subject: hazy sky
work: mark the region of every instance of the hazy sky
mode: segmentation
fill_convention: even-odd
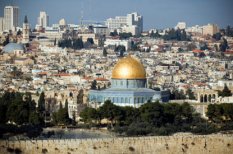
[[[29,21],[33,27],[36,23],[40,11],[46,11],[50,18],[50,25],[53,23],[58,23],[59,19],[64,18],[66,19],[67,23],[73,23],[77,24],[80,23],[81,12],[83,11],[84,19],[87,20],[92,20],[103,21],[110,17],[118,16],[137,11],[139,14],[143,15],[144,19],[144,29],[155,28],[160,28],[173,27],[180,21],[185,21],[189,26],[198,24],[199,25],[203,25],[209,23],[216,23],[221,27],[225,27],[228,25],[233,25],[233,0],[0,0],[0,16],[3,16],[3,10],[5,5],[13,4],[20,6],[20,20],[22,25],[24,15],[28,15]]]

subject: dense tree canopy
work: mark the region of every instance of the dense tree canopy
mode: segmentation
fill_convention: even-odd
[[[218,92],[219,96],[225,97],[232,96],[232,92],[231,91],[227,86],[225,83],[223,90]]]
[[[80,38],[76,39],[64,39],[59,41],[58,44],[59,47],[66,48],[78,49],[82,49],[84,46],[83,40]]]
[[[58,111],[53,113],[53,123],[57,125],[67,125],[71,124],[72,120],[69,118],[68,109],[68,102],[66,99],[65,106],[63,109],[61,102],[60,105],[60,107]]]
[[[162,37],[166,40],[171,40],[184,41],[188,41],[190,40],[187,35],[185,30],[176,29],[178,30],[176,30],[172,28],[171,30],[167,31],[165,35]]]
[[[24,94],[11,92],[5,92],[1,98],[0,99],[0,123],[4,124],[8,121],[15,123],[19,125],[26,124],[39,125],[43,125],[43,118],[39,113],[36,108],[36,104],[34,100],[33,101],[30,93],[28,93]]]
[[[122,39],[130,39],[128,38],[132,37],[132,33],[121,33],[119,35],[121,40]]]
[[[116,132],[121,133],[125,133],[128,135],[135,135],[158,134],[168,134],[181,131],[189,131],[197,133],[207,133],[207,130],[203,127],[202,127],[205,120],[200,117],[188,103],[179,104],[173,103],[165,103],[163,104],[158,102],[152,103],[147,103],[138,108],[128,107],[122,107],[114,105],[111,101],[106,101],[99,109],[89,108],[89,107],[82,111],[80,115],[84,122],[94,124],[102,124],[95,121],[101,121],[101,119],[108,119],[110,125]],[[207,126],[212,128],[211,124]],[[215,130],[211,129],[211,132]]]

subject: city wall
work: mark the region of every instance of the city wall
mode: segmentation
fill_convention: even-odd
[[[120,138],[98,139],[83,139],[51,140],[37,140],[15,141],[0,141],[0,152],[5,154],[10,153],[41,154],[39,153],[64,154],[126,154],[150,154],[154,153],[159,154],[176,154],[180,153],[195,154],[204,154],[208,153],[215,154],[232,154],[233,150],[233,135],[211,135],[205,136],[183,135],[184,136],[178,135],[180,136],[154,137],[144,137]]]

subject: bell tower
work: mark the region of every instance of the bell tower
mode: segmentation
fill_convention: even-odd
[[[28,21],[27,16],[25,16],[23,26],[23,38],[22,43],[29,43],[29,25]]]

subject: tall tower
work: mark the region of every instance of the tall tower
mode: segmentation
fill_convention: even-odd
[[[19,7],[15,6],[6,6],[4,9],[4,30],[9,30],[7,31],[11,30],[14,31],[18,25],[19,21]]]
[[[29,25],[28,21],[27,16],[25,16],[23,26],[23,38],[22,43],[28,43],[29,41],[29,28],[30,30]]]
[[[45,28],[49,26],[49,16],[45,13],[47,12],[40,12],[40,16],[38,18],[38,25],[42,27],[43,28]]]

